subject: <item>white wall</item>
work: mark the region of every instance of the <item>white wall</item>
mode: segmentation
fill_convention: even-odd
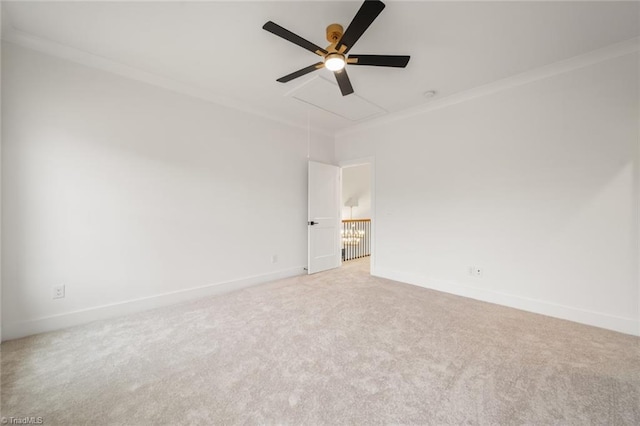
[[[2,340],[2,273],[1,260],[0,263],[0,343]],[[0,95],[2,92],[2,45],[0,42]],[[0,192],[2,186],[1,182],[2,176],[2,165],[1,154],[2,150],[1,133],[0,136]],[[2,212],[1,203],[2,205],[1,193],[0,196],[0,241],[1,243],[2,228],[1,224],[2,220],[1,219]],[[2,103],[0,99],[0,134],[2,127]],[[2,24],[3,17],[2,12],[2,7],[0,7],[0,32]],[[2,248],[0,243],[0,259],[2,258]]]
[[[353,219],[371,218],[371,168],[370,164],[361,164],[363,165],[351,166],[342,168],[342,219],[350,219],[352,214]],[[345,206],[346,202],[352,197],[358,200],[358,206],[351,208]]]
[[[4,339],[172,302],[302,272],[306,262],[307,131],[220,106],[25,49],[6,43],[2,52],[2,149],[2,321]],[[333,140],[324,136],[312,135],[311,159],[333,163]],[[65,284],[66,299],[52,300],[52,286]],[[279,261],[271,263],[274,253]],[[205,287],[225,283],[222,287]]]
[[[432,288],[634,334],[640,334],[638,263],[638,168],[639,114],[638,53],[632,53],[453,105],[359,128],[336,137],[336,155],[339,160],[376,156],[376,262],[374,274]],[[468,266],[484,267],[482,278],[469,276]]]

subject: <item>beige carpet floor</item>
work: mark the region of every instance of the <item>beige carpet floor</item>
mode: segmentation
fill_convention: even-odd
[[[310,276],[301,276],[193,302],[3,343],[1,347],[1,416],[43,416],[45,424],[68,425],[281,424],[354,424],[510,424],[640,425],[640,339],[625,335],[368,276],[366,259],[347,263],[342,269]]]

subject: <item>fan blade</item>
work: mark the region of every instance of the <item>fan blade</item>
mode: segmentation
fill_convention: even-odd
[[[263,29],[272,33],[291,42],[312,52],[320,56],[324,56],[328,53],[326,50],[303,38],[286,29],[271,21],[269,21],[263,25]]]
[[[399,67],[403,68],[407,66],[410,56],[391,55],[362,55],[352,54],[347,58],[347,63],[353,65],[383,66],[386,67]]]
[[[385,4],[378,0],[365,0],[346,30],[336,46],[336,50],[342,53],[347,53],[353,46],[381,12],[385,8]],[[346,50],[342,50],[343,46],[346,46]]]
[[[278,82],[284,83],[307,74],[316,70],[324,67],[324,62],[319,62],[294,72],[281,78],[277,79]]]
[[[345,96],[353,93],[354,91],[349,78],[347,74],[346,69],[343,68],[342,70],[334,72],[336,79],[341,91],[342,95]]]

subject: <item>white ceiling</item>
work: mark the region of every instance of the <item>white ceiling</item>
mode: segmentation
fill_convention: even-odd
[[[325,26],[336,21],[346,28],[360,6],[361,1],[325,2],[312,1],[282,2],[5,2],[3,6],[3,35],[17,31],[58,43],[213,93],[255,110],[306,126],[309,115],[314,127],[337,130],[350,126],[354,122],[301,102],[287,94],[319,74],[334,81],[328,70],[321,70],[285,84],[274,81],[279,77],[318,61],[317,56],[261,29],[269,19],[321,46],[326,46]],[[437,99],[632,38],[640,36],[640,5],[636,2],[482,2],[407,2],[387,0],[387,7],[350,52],[368,54],[411,54],[407,69],[351,66],[347,70],[358,95],[391,113],[431,101],[422,95],[427,90],[437,90]]]

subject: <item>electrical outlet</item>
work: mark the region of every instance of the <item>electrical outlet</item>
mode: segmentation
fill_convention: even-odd
[[[63,285],[59,286],[54,286],[53,289],[53,299],[57,299],[64,298],[65,296],[65,286]]]
[[[271,261],[273,263],[277,263],[278,261],[278,257],[275,253],[273,256],[272,254]]]

